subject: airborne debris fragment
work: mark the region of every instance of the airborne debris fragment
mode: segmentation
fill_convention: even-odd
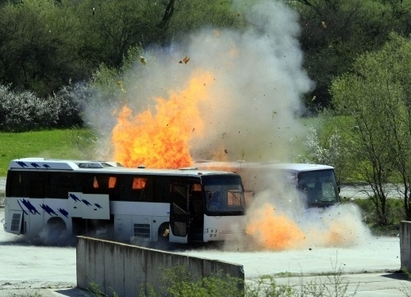
[[[140,62],[144,65],[146,65],[147,61],[146,60],[143,56],[140,56],[139,61],[140,59]]]
[[[186,64],[189,62],[190,58],[186,56],[181,60],[178,62],[181,64],[183,63]]]

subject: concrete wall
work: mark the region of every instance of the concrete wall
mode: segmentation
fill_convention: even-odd
[[[118,296],[138,296],[142,289],[147,295],[149,287],[148,284],[155,288],[161,287],[160,278],[164,268],[176,267],[178,265],[189,267],[190,271],[194,276],[199,277],[214,275],[220,272],[224,275],[228,274],[243,281],[244,281],[244,275],[243,266],[217,261],[185,256],[162,251],[104,240],[79,236],[78,239],[76,253],[77,257],[76,261],[77,265],[77,287],[85,289],[90,287],[90,284],[96,284],[106,295],[113,295],[113,291]]]
[[[401,265],[401,269],[406,271],[411,272],[411,221],[402,221],[400,224],[400,247]]]

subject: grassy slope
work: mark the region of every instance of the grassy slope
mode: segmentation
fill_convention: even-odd
[[[89,152],[95,138],[89,130],[83,129],[72,130],[52,130],[31,132],[19,133],[0,133],[0,176],[6,176],[7,170],[10,160],[15,158],[32,157],[61,158],[69,158],[74,159],[85,158],[85,152]]]

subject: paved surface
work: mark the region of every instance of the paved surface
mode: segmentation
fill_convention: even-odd
[[[311,247],[300,250],[295,250],[278,252],[270,251],[243,251],[230,248],[223,250],[197,250],[179,251],[183,254],[219,260],[243,265],[247,281],[252,282],[268,275],[272,276],[277,284],[293,286],[297,289],[310,288],[317,291],[322,290],[332,291],[339,283],[338,296],[411,296],[411,283],[405,274],[400,272],[400,249],[399,238],[395,237],[368,238],[359,238],[358,244],[347,247]],[[0,229],[0,248],[2,256],[0,274],[0,297],[7,296],[67,296],[71,297],[84,296],[92,296],[90,293],[76,288],[76,263],[75,248],[71,247],[58,248],[33,246],[26,242],[16,239],[16,237],[6,233]],[[5,183],[5,179],[0,179],[0,192]],[[3,209],[0,209],[0,220],[4,217]],[[336,296],[330,292],[324,296]]]
[[[411,290],[410,281],[404,278],[403,274],[381,273],[371,273],[367,274],[343,275],[342,281],[339,285],[339,289],[333,291],[333,287],[339,281],[329,277],[320,276],[308,277],[295,277],[275,278],[276,284],[280,285],[291,286],[298,290],[302,290],[305,285],[305,288],[311,287],[311,292],[316,292],[318,293],[314,295],[307,293],[303,296],[350,296],[367,297],[373,296],[390,297],[411,296]],[[88,296],[95,296],[89,292],[73,288],[47,289],[27,289],[0,291],[0,296],[8,297],[13,296],[40,296],[44,297],[61,296],[73,297]],[[319,295],[318,292],[327,290],[328,294]],[[310,284],[315,284],[314,287]]]

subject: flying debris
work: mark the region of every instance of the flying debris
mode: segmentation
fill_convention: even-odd
[[[140,62],[144,65],[146,65],[147,61],[146,60],[143,56],[140,56],[139,61],[140,59]]]
[[[118,84],[120,88],[123,93],[126,93],[126,91],[121,80],[120,80],[116,82],[118,83],[116,84]]]
[[[186,64],[189,62],[190,58],[186,56],[180,61],[178,62],[181,64],[183,63]]]

